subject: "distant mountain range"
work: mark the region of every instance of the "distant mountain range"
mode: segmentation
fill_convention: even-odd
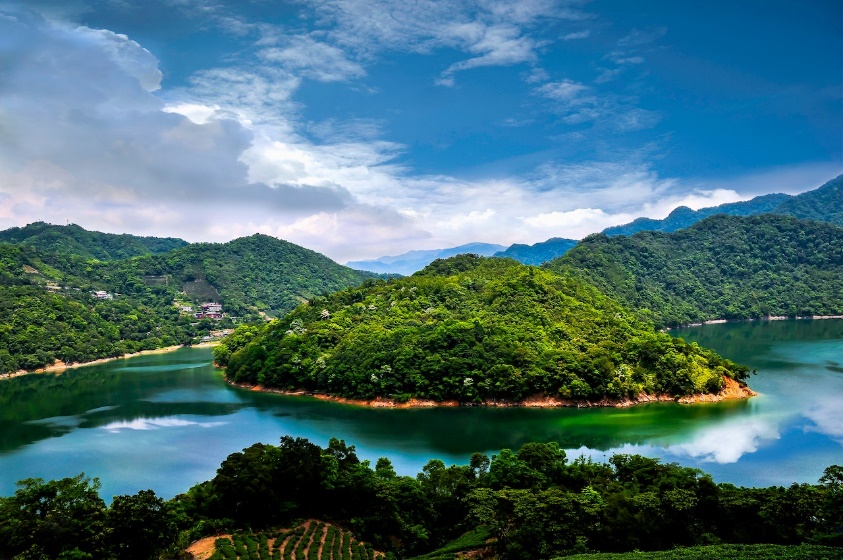
[[[395,256],[386,256],[371,260],[351,261],[346,264],[350,268],[378,273],[409,275],[422,269],[436,259],[443,259],[462,254],[472,253],[482,256],[492,256],[499,252],[503,251],[507,248],[501,245],[485,243],[472,243],[445,249],[423,250],[415,250]]]
[[[558,258],[578,244],[577,240],[561,238],[552,238],[548,240],[531,245],[519,244],[514,244],[505,250],[492,255],[496,257],[512,258],[524,264],[538,266],[545,262]]]
[[[698,222],[714,215],[751,216],[770,213],[843,225],[843,174],[817,188],[795,196],[779,193],[759,196],[749,200],[694,210],[684,206],[674,209],[665,219],[639,218],[627,224],[606,228],[601,232],[608,236],[629,236],[642,231],[672,232],[689,227]],[[532,245],[514,244],[507,248],[489,252],[487,247],[500,247],[483,243],[473,243],[452,248],[428,251],[412,251],[396,256],[363,261],[349,262],[347,266],[360,270],[408,275],[420,270],[435,259],[466,253],[474,253],[483,256],[510,257],[524,264],[537,266],[560,257],[578,244],[577,240],[555,237]]]

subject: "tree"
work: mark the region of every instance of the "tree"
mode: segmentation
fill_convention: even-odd
[[[107,516],[107,522],[109,529],[108,539],[112,553],[118,558],[129,560],[146,560],[154,558],[156,554],[169,546],[175,538],[177,533],[175,525],[171,521],[165,502],[151,490],[142,490],[136,494],[115,496]]]

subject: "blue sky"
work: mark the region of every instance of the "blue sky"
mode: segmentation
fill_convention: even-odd
[[[260,231],[318,250],[340,261],[476,242],[534,243],[554,236],[576,238],[640,216],[662,217],[677,206],[705,207],[771,192],[795,193],[814,188],[843,171],[843,7],[839,1],[742,1],[694,3],[656,1],[502,0],[301,0],[292,2],[200,0],[30,0],[24,3],[0,1],[0,229],[39,220],[115,232],[182,237],[191,241],[223,241]]]

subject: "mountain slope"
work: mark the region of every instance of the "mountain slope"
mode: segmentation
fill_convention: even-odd
[[[572,273],[587,280],[605,293],[634,309],[643,311],[659,325],[676,325],[721,318],[740,319],[773,315],[822,315],[843,313],[843,228],[829,224],[767,214],[753,217],[713,216],[687,229],[671,233],[641,232],[630,237],[609,237],[599,234],[588,237],[563,257],[545,265],[549,270]]]
[[[802,219],[808,219],[833,223],[837,225],[843,225],[843,175],[840,175],[817,189],[803,193],[783,202],[773,210],[774,213],[787,215]]]
[[[222,244],[193,244],[162,255],[145,256],[111,262],[91,261],[77,255],[42,252],[28,245],[0,244],[0,373],[51,365],[57,359],[67,362],[84,361],[191,342],[213,330],[232,326],[230,318],[221,321],[195,320],[193,313],[180,312],[179,307],[213,301],[222,303],[224,313],[246,322],[263,321],[259,314],[285,313],[311,297],[361,283],[373,275],[346,268],[315,252],[269,236],[255,235]],[[101,291],[103,298],[95,297],[94,291]]]
[[[350,261],[346,265],[354,269],[386,274],[393,274],[410,275],[422,269],[435,260],[447,258],[461,254],[476,254],[482,256],[491,256],[500,251],[505,250],[504,246],[486,243],[471,243],[452,248],[429,250],[415,250],[395,256],[387,256],[372,260],[358,261]]]
[[[698,392],[716,392],[724,385],[724,374],[742,380],[747,371],[711,352],[658,332],[584,282],[503,259],[485,259],[470,254],[437,261],[412,277],[380,282],[318,298],[258,331],[240,328],[214,352],[230,381],[289,389],[309,389],[355,399],[386,397],[401,401],[414,398],[482,403],[499,400],[519,402],[534,395],[583,401],[638,396],[643,392],[682,395]]]
[[[0,232],[0,242],[30,245],[46,252],[75,255],[86,259],[115,260],[144,255],[164,253],[188,245],[186,241],[176,238],[141,237],[127,234],[112,234],[86,230],[75,224],[65,226],[36,222],[21,228],[11,228]]]
[[[493,256],[497,257],[514,259],[524,264],[537,266],[561,256],[576,245],[579,241],[575,240],[562,238],[552,238],[546,241],[537,243],[532,245],[520,244],[514,244],[505,250],[497,252]]]
[[[601,232],[609,236],[632,235],[641,231],[654,231],[671,232],[686,228],[712,215],[721,214],[740,216],[749,216],[772,212],[784,202],[790,199],[790,195],[782,194],[770,194],[756,197],[750,200],[733,203],[728,203],[713,207],[703,208],[696,211],[684,206],[674,209],[665,219],[661,220],[646,218],[639,218],[628,224],[606,228]]]

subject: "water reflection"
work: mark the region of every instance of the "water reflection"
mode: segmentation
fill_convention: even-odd
[[[843,462],[843,378],[837,370],[843,351],[843,320],[705,326],[676,334],[712,347],[730,358],[759,370],[750,382],[762,395],[751,400],[686,406],[671,403],[646,405],[625,409],[521,409],[445,408],[414,410],[367,409],[306,398],[257,393],[228,386],[211,364],[208,349],[185,349],[169,354],[146,356],[73,370],[61,375],[28,376],[0,382],[0,495],[14,492],[13,481],[32,476],[55,478],[86,472],[102,479],[104,497],[150,487],[168,497],[212,476],[221,461],[229,454],[258,441],[275,444],[282,435],[306,437],[323,446],[330,437],[344,438],[367,460],[389,455],[399,473],[416,474],[431,457],[464,464],[473,451],[493,453],[504,447],[516,448],[528,441],[556,441],[573,456],[584,454],[601,459],[614,452],[640,453],[703,468],[720,480],[755,485],[815,482],[826,465]]]

